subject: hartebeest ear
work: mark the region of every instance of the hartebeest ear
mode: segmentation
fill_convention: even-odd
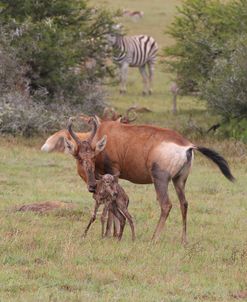
[[[74,157],[76,149],[74,143],[70,140],[65,137],[64,138],[64,143],[65,149],[64,153],[73,155]]]
[[[95,152],[95,156],[97,155],[104,150],[105,147],[107,142],[107,136],[105,135],[96,143]]]

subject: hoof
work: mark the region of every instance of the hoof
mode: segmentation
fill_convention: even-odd
[[[84,232],[81,236],[81,240],[84,240],[86,238],[87,234],[85,233]]]
[[[147,94],[146,90],[145,92],[144,90],[142,93],[143,96],[146,96]]]
[[[120,90],[120,95],[125,95],[126,93],[126,91],[122,90]]]
[[[184,247],[185,246],[189,243],[188,242],[186,238],[182,238],[181,243]]]
[[[149,95],[152,95],[153,91],[151,90],[149,90]]]

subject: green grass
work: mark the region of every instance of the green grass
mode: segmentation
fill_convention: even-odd
[[[80,237],[89,219],[93,203],[90,195],[76,173],[74,160],[65,155],[40,153],[37,144],[32,148],[23,143],[1,139],[0,159],[0,182],[1,186],[0,205],[1,214],[0,253],[0,301],[179,301],[233,301],[232,295],[247,289],[247,222],[246,218],[247,208],[246,200],[247,164],[246,156],[234,155],[235,145],[228,143],[230,163],[237,180],[235,184],[229,183],[214,166],[200,156],[196,156],[194,167],[187,186],[187,197],[189,201],[188,227],[189,243],[185,248],[180,244],[181,226],[181,216],[178,203],[173,188],[169,188],[173,204],[173,208],[167,222],[166,230],[158,244],[154,245],[150,240],[159,215],[159,209],[155,196],[153,186],[146,185],[138,186],[125,181],[120,181],[131,198],[130,210],[135,220],[137,235],[136,243],[131,242],[130,229],[127,225],[122,242],[118,243],[112,239],[102,240],[100,236],[100,221],[94,224],[86,239],[81,241]],[[48,200],[74,201],[78,208],[73,210],[60,210],[49,214],[17,213],[12,211],[14,205]]]
[[[180,243],[182,226],[179,203],[172,187],[169,192],[173,205],[164,233],[160,241],[154,245],[150,240],[159,216],[159,208],[152,185],[135,185],[125,181],[120,181],[130,197],[130,211],[136,224],[137,240],[131,243],[130,228],[126,227],[122,242],[118,243],[112,239],[102,240],[100,236],[100,222],[96,221],[85,240],[81,240],[81,235],[90,217],[93,205],[92,198],[76,172],[75,162],[72,158],[59,154],[42,154],[39,149],[44,140],[40,138],[27,139],[4,137],[0,139],[0,226],[0,301],[149,301],[180,302],[203,301],[233,302],[234,297],[245,293],[247,289],[247,187],[247,165],[246,146],[238,142],[222,140],[218,141],[217,137],[198,137],[194,125],[207,129],[218,118],[207,111],[204,103],[192,98],[179,99],[179,113],[174,117],[171,112],[172,104],[169,89],[171,76],[163,72],[161,65],[157,64],[154,89],[154,95],[146,98],[141,96],[142,87],[140,75],[135,69],[130,70],[128,85],[128,93],[125,97],[118,95],[118,86],[108,87],[108,102],[123,112],[129,106],[136,103],[151,108],[153,113],[139,115],[138,122],[153,123],[176,129],[184,133],[195,143],[214,148],[228,159],[237,182],[233,185],[223,177],[215,166],[199,155],[196,156],[192,172],[187,185],[187,198],[189,202],[188,225],[189,244],[184,248]],[[111,8],[124,8],[144,11],[144,17],[138,24],[122,19],[132,34],[145,33],[153,35],[157,40],[161,48],[173,42],[163,32],[171,21],[175,11],[175,7],[180,1],[166,1],[156,0],[130,1],[108,0],[99,2]],[[73,210],[59,210],[48,214],[20,213],[13,212],[14,205],[53,200],[72,202],[78,207]],[[240,301],[247,301],[246,297]]]

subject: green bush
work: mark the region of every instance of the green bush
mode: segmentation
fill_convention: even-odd
[[[72,0],[41,0],[37,1],[31,0],[0,0],[0,107],[0,133],[6,133],[19,134],[27,136],[54,131],[65,126],[69,116],[81,113],[95,113],[103,111],[105,95],[101,84],[111,71],[104,63],[109,56],[109,49],[106,44],[105,35],[110,32],[113,24],[113,16],[106,11],[90,8],[85,0],[76,1]]]
[[[179,14],[175,19],[170,27],[168,32],[175,40],[174,45],[165,49],[165,53],[169,69],[175,75],[180,94],[184,95],[189,94],[195,94],[207,101],[209,107],[213,112],[222,116],[222,123],[227,131],[224,132],[239,138],[244,138],[246,134],[244,127],[247,116],[247,79],[246,75],[247,61],[247,39],[245,35],[247,31],[247,1],[227,1],[223,2],[218,0],[186,0],[178,10]]]
[[[113,24],[112,17],[108,12],[97,10],[87,7],[87,2],[83,0],[79,1],[67,0],[44,0],[36,1],[30,0],[18,1],[0,1],[0,4],[2,8],[0,25],[4,30],[4,39],[0,39],[8,42],[3,45],[4,49],[14,48],[17,56],[21,61],[24,66],[28,66],[28,71],[25,76],[30,80],[29,86],[31,93],[41,87],[46,88],[50,101],[59,98],[64,100],[70,98],[76,102],[83,102],[83,98],[87,92],[80,95],[82,91],[78,89],[83,81],[94,83],[106,76],[108,69],[104,68],[105,60],[109,54],[105,44],[104,34],[109,32]],[[89,60],[94,62],[89,69],[86,67]]]
[[[247,37],[240,39],[235,45],[234,49],[229,59],[223,58],[216,60],[211,72],[208,80],[205,84],[202,93],[202,97],[207,100],[210,107],[215,112],[222,115],[227,119],[234,118],[239,120],[245,118],[247,119],[247,58]]]
[[[168,58],[168,63],[171,71],[177,75],[177,80],[182,93],[187,94],[194,92],[200,92],[201,86],[209,79],[210,73],[215,64],[215,60],[220,57],[230,57],[232,49],[226,46],[228,41],[247,31],[247,1],[228,1],[224,3],[217,0],[186,0],[178,10],[178,14],[175,18],[167,32],[176,40],[174,45],[165,49],[165,54]],[[169,61],[169,57],[174,59]]]

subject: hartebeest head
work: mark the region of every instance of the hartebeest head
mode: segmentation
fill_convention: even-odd
[[[88,139],[81,141],[72,129],[72,119],[70,118],[68,125],[68,130],[75,143],[75,144],[71,141],[65,138],[65,145],[68,152],[76,158],[77,162],[77,166],[78,174],[86,181],[88,188],[89,192],[95,192],[97,187],[95,176],[95,160],[97,155],[104,150],[107,141],[107,137],[103,136],[100,140],[99,139],[93,148],[92,143],[94,138],[97,131],[97,126],[98,128],[97,121],[93,118],[87,118],[87,122],[92,126],[92,130]]]

